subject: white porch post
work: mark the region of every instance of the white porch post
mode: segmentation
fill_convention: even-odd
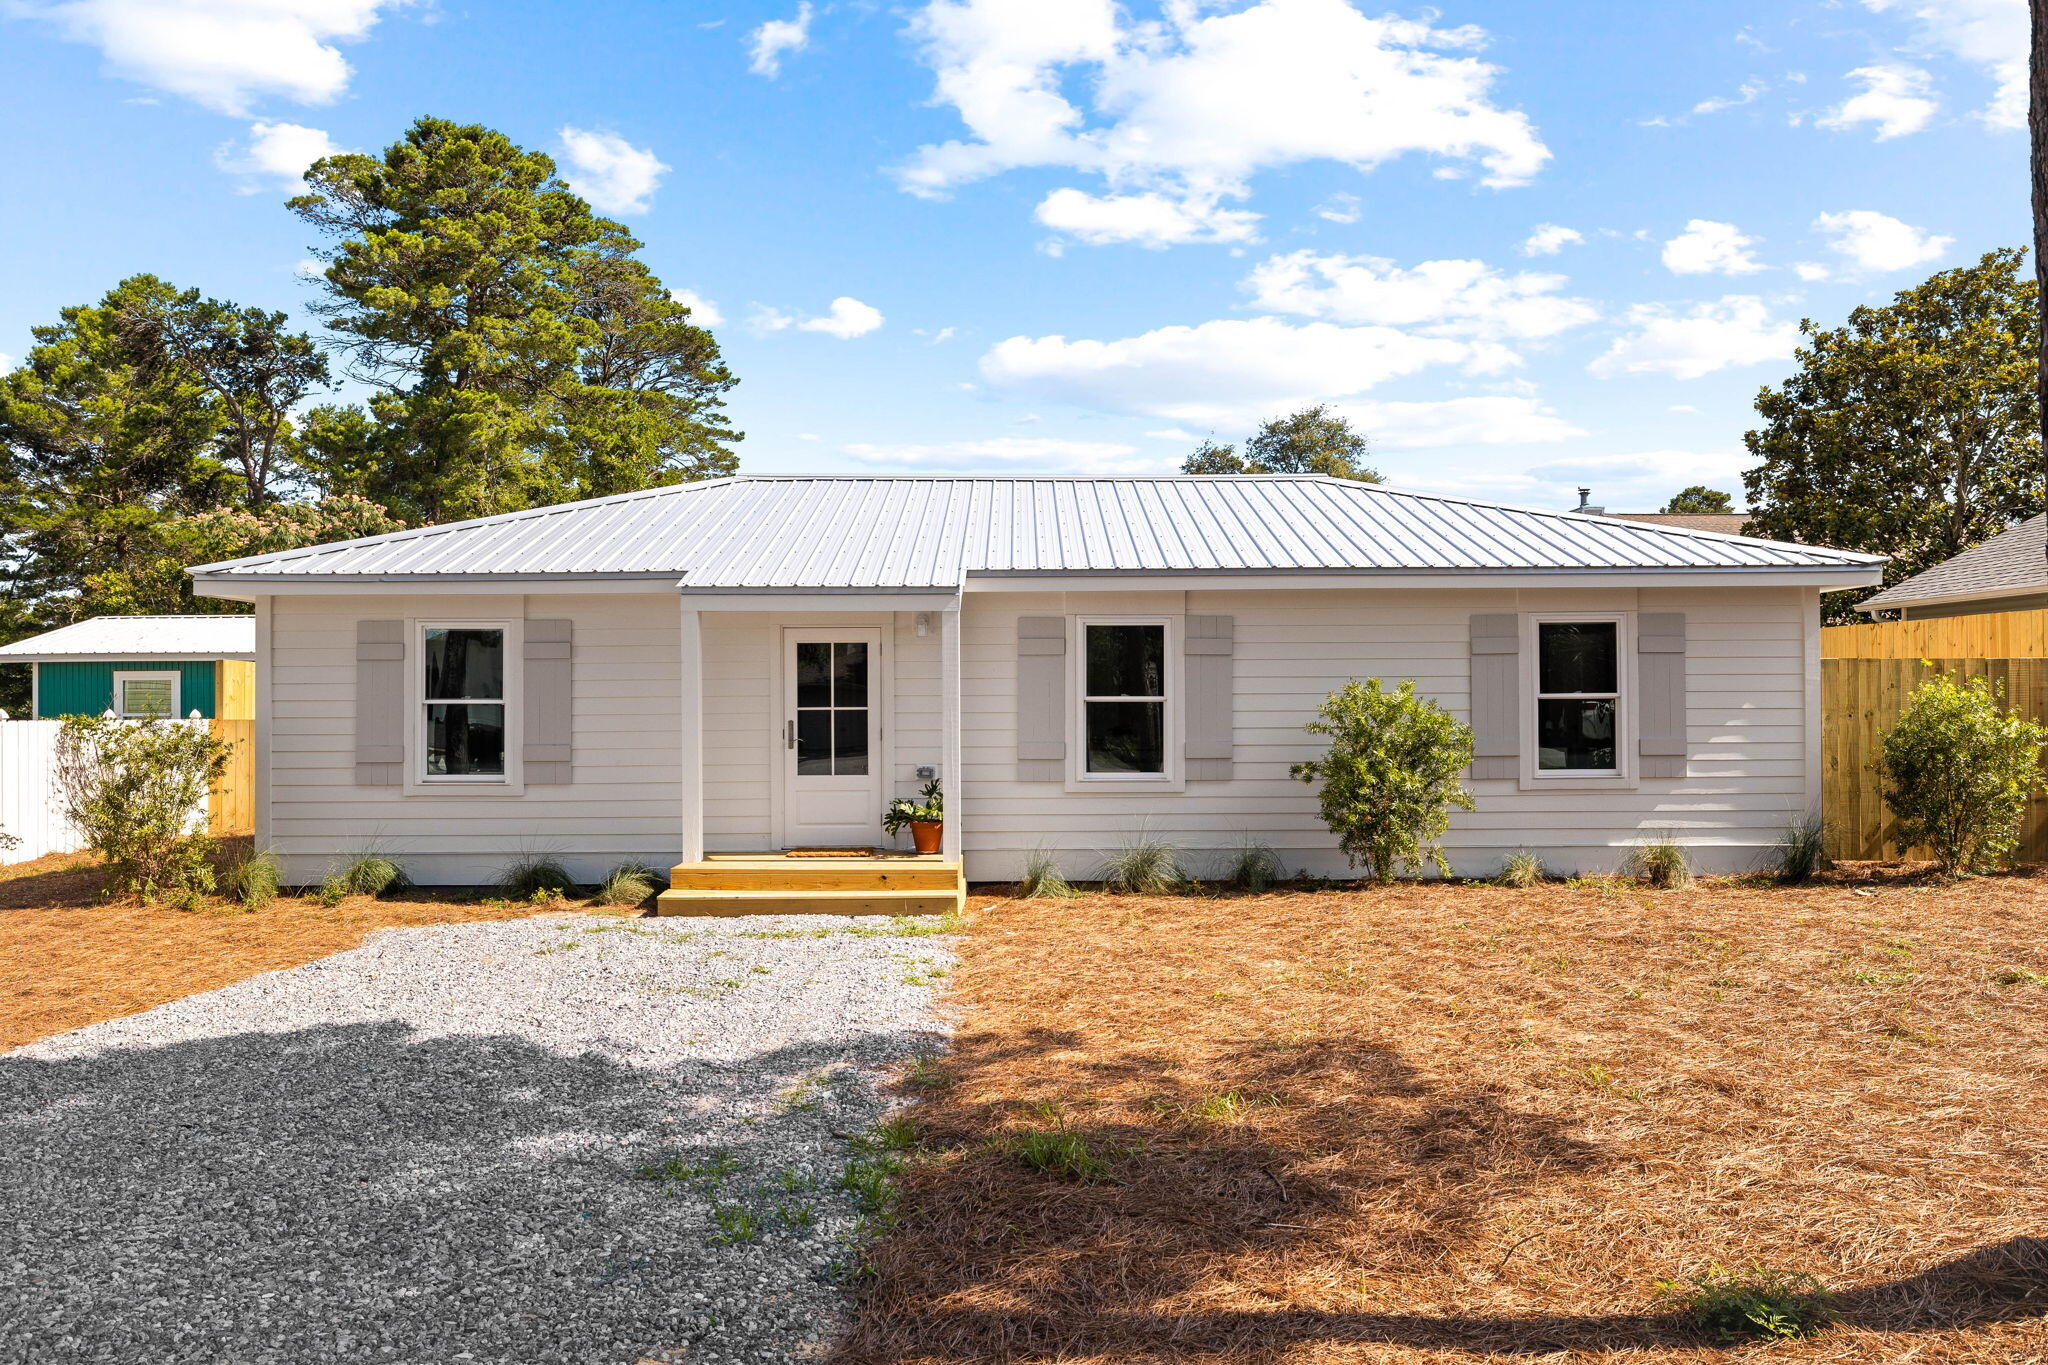
[[[701,862],[704,854],[703,734],[701,612],[684,599],[680,614],[680,729],[679,756],[681,793],[682,861],[686,863]]]
[[[941,855],[948,861],[959,862],[962,858],[962,817],[964,788],[962,754],[961,599],[957,595],[939,614],[941,633],[942,790],[945,802],[945,818],[942,829]]]

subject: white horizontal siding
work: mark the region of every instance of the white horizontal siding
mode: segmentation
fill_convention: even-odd
[[[1526,791],[1513,781],[1474,782],[1476,810],[1455,815],[1445,846],[1460,873],[1491,872],[1508,851],[1530,846],[1558,871],[1610,870],[1644,838],[1669,833],[1695,848],[1702,866],[1748,867],[1810,808],[1813,778],[1808,743],[1807,637],[1815,594],[1800,589],[1721,589],[1710,591],[1251,591],[1132,594],[971,594],[967,599],[962,685],[970,712],[963,729],[966,788],[963,831],[971,877],[1012,877],[1032,848],[1057,851],[1071,875],[1091,874],[1104,852],[1141,829],[1186,847],[1197,870],[1213,869],[1247,836],[1273,844],[1288,866],[1335,874],[1345,867],[1317,813],[1312,789],[1289,778],[1290,765],[1319,755],[1323,743],[1302,728],[1326,696],[1353,677],[1416,682],[1419,691],[1466,720],[1469,706],[1469,618],[1473,613],[1524,610],[1678,610],[1688,615],[1687,776],[1645,780],[1635,789]],[[1141,612],[1228,614],[1235,626],[1234,776],[1229,782],[1190,782],[1182,792],[1095,793],[1015,780],[1015,635],[1020,615]]]
[[[294,880],[316,879],[337,861],[373,847],[395,856],[423,883],[486,881],[517,854],[541,850],[561,856],[578,876],[593,877],[620,861],[672,862],[680,847],[679,608],[674,594],[555,596],[288,596],[271,599],[267,743],[270,839]],[[424,617],[567,618],[574,623],[572,682],[574,764],[571,784],[532,787],[519,796],[462,793],[408,794],[401,788],[359,788],[354,777],[354,656],[358,620]]]

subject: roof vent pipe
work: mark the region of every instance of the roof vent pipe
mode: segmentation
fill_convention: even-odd
[[[1589,500],[1591,491],[1591,487],[1579,487],[1577,491],[1579,496],[1579,504],[1573,511],[1580,514],[1599,515],[1604,513],[1604,506],[1591,505]]]

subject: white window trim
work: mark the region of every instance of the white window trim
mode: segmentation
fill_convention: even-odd
[[[178,719],[183,717],[182,702],[182,677],[179,669],[165,670],[115,670],[112,675],[113,700],[115,713],[123,719],[140,719],[145,713],[128,712],[125,705],[124,683],[131,680],[146,681],[169,680],[171,687],[170,707],[165,719]]]
[[[1553,790],[1631,790],[1639,787],[1639,748],[1636,613],[1632,611],[1553,611],[1522,614],[1520,626],[1519,715],[1520,786],[1524,789]],[[1617,769],[1609,771],[1583,770],[1546,770],[1538,768],[1539,626],[1546,623],[1613,623],[1616,627],[1617,669]]]
[[[458,795],[503,796],[524,794],[523,757],[524,621],[518,618],[489,619],[430,617],[409,620],[406,666],[406,702],[409,717],[406,727],[405,793],[409,795]],[[427,748],[424,685],[425,640],[428,629],[498,629],[505,634],[505,729],[506,771],[503,776],[429,776],[425,770]]]
[[[1180,616],[1161,614],[1133,615],[1108,615],[1090,614],[1070,618],[1068,685],[1068,791],[1136,794],[1184,791],[1184,741],[1183,622]],[[1165,656],[1164,746],[1165,772],[1156,775],[1092,774],[1086,770],[1086,630],[1094,625],[1138,625],[1162,627]]]

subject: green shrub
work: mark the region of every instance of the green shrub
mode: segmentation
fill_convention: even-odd
[[[1064,878],[1054,854],[1042,846],[1033,850],[1027,859],[1023,874],[1018,886],[1018,897],[1023,898],[1072,898],[1081,894]]]
[[[1964,682],[1940,673],[1916,689],[1894,726],[1880,736],[1880,753],[1875,763],[1885,802],[1899,818],[1898,841],[1905,846],[1927,844],[1949,876],[1981,871],[2002,864],[2017,846],[2028,798],[2043,786],[2039,752],[2048,740],[2048,726],[2001,710],[2002,691],[1979,678]]]
[[[561,896],[573,890],[574,882],[564,865],[556,855],[545,853],[525,853],[517,856],[506,864],[495,883],[495,889],[509,900],[531,900]]]
[[[1224,878],[1232,888],[1253,893],[1262,893],[1269,890],[1282,878],[1282,868],[1278,854],[1269,844],[1247,837],[1236,852]]]
[[[1662,1281],[1656,1286],[1659,1296],[1678,1305],[1710,1338],[1723,1343],[1755,1338],[1786,1339],[1815,1335],[1834,1319],[1834,1296],[1812,1275],[1753,1267],[1746,1273],[1729,1272],[1717,1267],[1679,1281]]]
[[[1114,891],[1150,894],[1162,894],[1174,891],[1188,881],[1180,862],[1180,846],[1141,830],[1127,838],[1118,849],[1103,856],[1102,880]]]
[[[1320,783],[1320,813],[1354,867],[1362,867],[1370,879],[1385,881],[1406,870],[1432,866],[1445,876],[1450,870],[1437,842],[1448,828],[1451,808],[1472,809],[1472,799],[1458,781],[1473,755],[1473,733],[1439,704],[1417,696],[1412,680],[1388,692],[1375,677],[1362,684],[1355,680],[1328,697],[1306,730],[1332,738],[1325,758],[1293,765],[1292,776],[1306,783]]]
[[[1532,851],[1524,849],[1511,854],[1504,860],[1501,871],[1494,878],[1496,885],[1516,889],[1528,889],[1536,886],[1545,880],[1547,873],[1544,865],[1539,856]]]
[[[281,893],[281,865],[276,854],[268,850],[251,850],[247,854],[225,866],[220,874],[220,888],[225,895],[250,909],[257,909],[270,904]]]
[[[593,903],[601,905],[638,905],[660,890],[661,876],[656,870],[641,864],[627,863],[611,869],[601,881],[592,897]]]
[[[1655,840],[1638,848],[1630,860],[1629,872],[1654,888],[1666,890],[1684,889],[1692,884],[1693,876],[1686,850],[1672,839],[1667,837]]]
[[[1827,865],[1826,842],[1826,825],[1818,817],[1808,816],[1790,824],[1781,835],[1775,850],[1772,869],[1779,880],[1788,883],[1802,883],[1808,881]]]
[[[104,716],[74,716],[63,719],[56,744],[56,790],[65,814],[93,851],[110,865],[109,892],[131,892],[149,900],[167,891],[204,892],[213,890],[215,844],[204,828],[205,797],[225,768],[230,746],[199,726],[156,719],[133,721]]]

